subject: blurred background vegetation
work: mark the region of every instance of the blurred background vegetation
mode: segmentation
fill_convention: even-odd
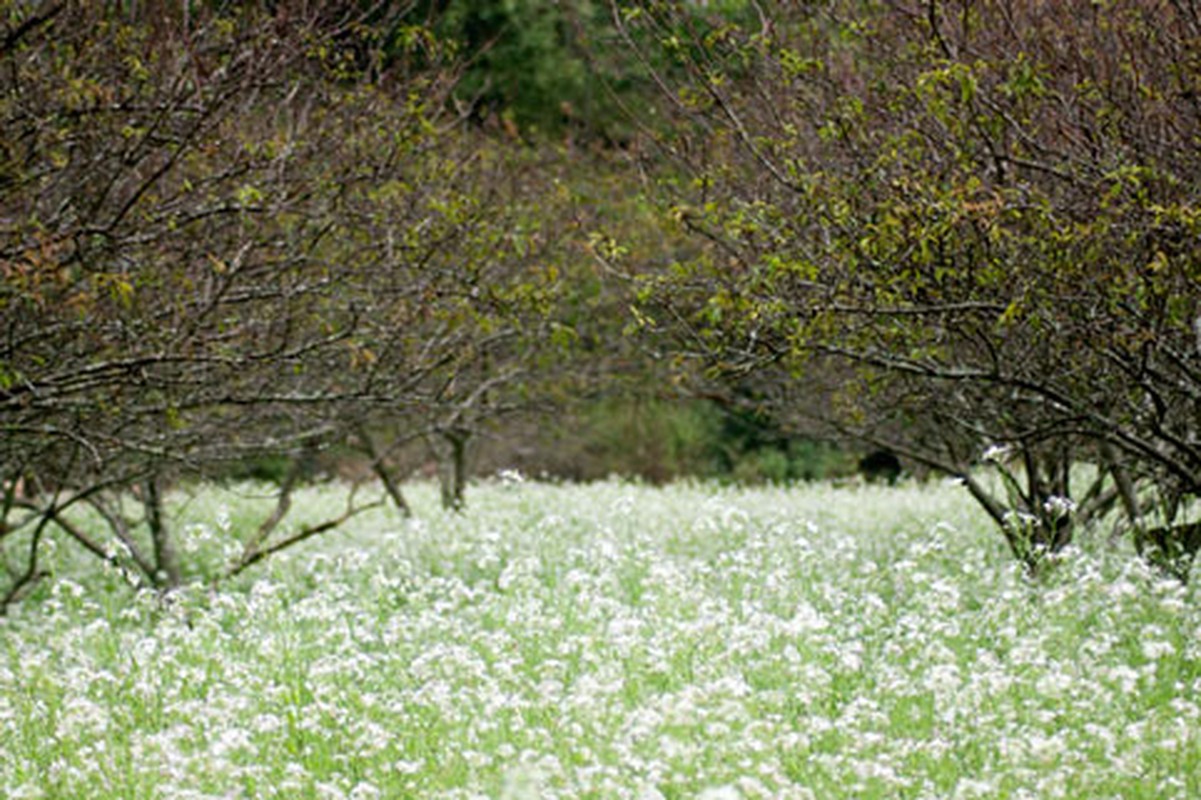
[[[854,474],[856,463],[848,450],[816,439],[790,435],[766,415],[726,410],[707,400],[619,396],[593,398],[564,418],[541,424],[515,449],[501,442],[494,452],[484,443],[479,467],[486,473],[513,467],[530,476],[583,481],[622,475],[658,484],[686,478],[753,484],[836,478]]]
[[[621,243],[623,259],[659,266],[693,252],[679,230],[664,230],[657,186],[647,183],[651,171],[657,181],[686,179],[663,171],[664,162],[647,140],[677,121],[658,114],[661,88],[652,71],[678,71],[671,54],[654,50],[634,59],[614,21],[621,10],[608,0],[422,0],[409,12],[406,21],[424,21],[462,65],[450,102],[484,133],[532,150],[566,152],[564,180],[588,210],[593,233]],[[844,477],[855,473],[855,455],[831,439],[792,434],[765,409],[748,410],[663,388],[660,371],[642,362],[643,352],[631,352],[603,369],[603,378],[576,389],[549,416],[538,414],[525,423],[511,420],[472,443],[472,470],[484,477],[508,468],[548,479],[585,481],[617,475],[659,483],[688,478],[745,483],[774,483]],[[604,274],[573,272],[573,290],[565,302],[577,309],[567,322],[583,339],[585,353],[614,347],[628,324],[627,309],[612,304]],[[758,21],[754,4],[742,0],[697,4],[695,21],[709,29]],[[418,443],[397,456],[411,474],[432,473],[429,450]],[[564,385],[574,384],[578,376],[563,376]]]

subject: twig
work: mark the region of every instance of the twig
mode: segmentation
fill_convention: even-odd
[[[230,567],[222,577],[226,579],[233,578],[255,564],[281,551],[339,526],[351,518],[370,509],[381,506],[384,502],[382,498],[362,506],[354,506],[353,489],[346,510],[339,516],[314,525],[304,527],[292,535],[265,547],[260,547],[247,551],[239,561]]]

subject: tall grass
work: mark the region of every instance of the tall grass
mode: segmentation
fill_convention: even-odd
[[[1010,561],[999,539],[960,492],[949,487],[738,489],[683,484],[660,489],[611,482],[584,487],[492,484],[476,489],[468,515],[442,515],[430,486],[409,487],[420,516],[409,523],[383,511],[277,558],[219,591],[199,582],[167,600],[124,592],[116,579],[85,570],[69,551],[55,554],[59,571],[43,598],[18,606],[0,627],[0,796],[15,798],[395,798],[401,797],[790,798],[1184,798],[1201,796],[1201,607],[1197,593],[1146,572],[1132,559],[1087,541],[1034,585]],[[256,520],[254,503],[205,492],[182,507],[191,558],[218,562]],[[327,488],[297,498],[302,511],[316,517],[337,498]]]

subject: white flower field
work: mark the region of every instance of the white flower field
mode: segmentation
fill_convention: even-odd
[[[217,590],[197,583],[167,600],[134,595],[60,544],[53,578],[0,622],[0,796],[8,798],[641,798],[1193,798],[1201,796],[1201,596],[1145,569],[1127,553],[1107,550],[1101,530],[1036,583],[1026,578],[963,490],[950,486],[733,488],[686,484],[657,489],[613,481],[589,486],[487,483],[474,488],[466,515],[436,512],[434,487],[411,485],[417,521],[381,509],[354,519],[346,528],[285,552]],[[230,555],[261,513],[252,499],[208,491],[180,502],[187,560],[215,565]],[[300,519],[344,503],[334,487],[298,494]]]

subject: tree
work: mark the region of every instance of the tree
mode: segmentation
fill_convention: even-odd
[[[375,193],[390,228],[429,256],[457,247],[454,220],[445,239],[420,243],[421,232],[453,215],[453,171],[435,123],[451,81],[428,31],[400,23],[406,8],[379,20],[352,3],[321,6],[149,7],[141,14],[66,2],[37,10],[18,4],[5,9],[0,106],[5,133],[0,143],[0,314],[5,336],[0,356],[0,473],[5,485],[3,541],[24,548],[3,605],[28,589],[39,575],[38,546],[56,530],[146,585],[169,588],[184,577],[161,506],[164,486],[184,476],[204,477],[235,461],[271,453],[299,457],[341,440],[375,408],[405,409],[453,354],[423,359],[394,328],[429,316],[427,282],[387,284],[392,252],[369,238],[359,202]],[[269,540],[289,506],[292,477],[283,480],[276,511],[251,538],[233,573],[326,527]],[[109,543],[71,523],[70,508],[89,503],[109,524]],[[395,57],[384,70],[380,42],[400,31],[409,48],[422,52],[418,69]],[[146,510],[140,521],[125,518],[112,494],[133,490]]]
[[[827,384],[814,422],[959,476],[996,521],[1016,555],[1032,567],[1071,541],[1074,528],[1120,503],[1141,551],[1183,578],[1196,552],[1188,504],[1201,487],[1198,316],[1201,311],[1197,230],[1198,126],[1197,10],[1189,3],[1061,3],[875,3],[850,0],[816,6],[748,6],[750,21],[677,3],[644,3],[615,10],[632,43],[656,39],[675,60],[675,74],[660,76],[681,134],[663,144],[693,175],[692,191],[676,196],[678,222],[707,244],[706,252],[646,286],[647,317],[668,324],[721,386],[752,381],[765,401],[789,412],[798,384],[809,394]],[[1002,462],[1001,489],[989,488],[972,468],[985,450],[1009,449],[1019,461]],[[1081,460],[1100,464],[1095,481],[1074,486],[1072,466]]]
[[[463,507],[469,442],[504,418],[544,404],[548,381],[556,378],[558,360],[571,343],[571,332],[562,314],[561,299],[566,289],[563,242],[574,229],[570,194],[555,182],[539,151],[513,150],[467,126],[456,132],[444,131],[437,156],[429,156],[430,173],[416,180],[433,189],[417,227],[410,222],[411,192],[403,187],[394,195],[390,186],[366,187],[363,195],[352,198],[356,230],[370,259],[377,258],[379,241],[387,243],[380,262],[362,270],[362,292],[370,294],[376,311],[364,323],[360,345],[370,362],[372,392],[403,401],[380,403],[372,413],[371,426],[395,429],[389,448],[413,439],[427,439],[442,463],[445,506]]]
[[[448,101],[460,72],[419,7],[352,3],[148,6],[139,11],[63,3],[39,13],[14,4],[4,36],[0,189],[3,348],[0,352],[0,477],[5,488],[1,533],[10,579],[0,609],[29,589],[41,575],[39,548],[50,535],[64,535],[143,586],[166,590],[197,575],[177,554],[162,496],[175,482],[217,478],[245,460],[282,459],[274,507],[218,577],[233,577],[277,552],[330,529],[365,507],[353,491],[346,511],[298,531],[283,526],[295,487],[320,451],[350,444],[361,449],[400,512],[410,512],[389,462],[396,446],[421,438],[446,449],[446,504],[463,506],[469,443],[508,416],[542,406],[559,394],[557,368],[575,344],[575,311],[569,309],[570,238],[579,230],[581,202],[559,178],[571,159],[540,148],[518,148],[471,125]],[[108,525],[101,534],[76,524],[72,510],[86,504]]]

